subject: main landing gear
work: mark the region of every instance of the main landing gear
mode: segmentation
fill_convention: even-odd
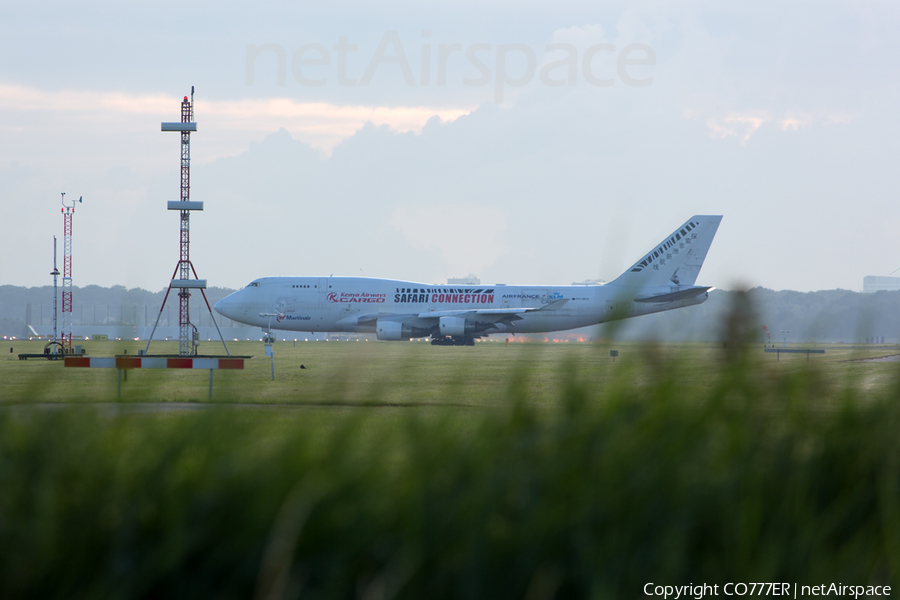
[[[475,346],[475,338],[471,336],[442,336],[440,337],[434,337],[431,342],[432,345],[455,346]]]

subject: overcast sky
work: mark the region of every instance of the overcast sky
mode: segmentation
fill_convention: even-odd
[[[275,275],[359,275],[438,283],[473,272],[484,282],[566,284],[591,278],[612,279],[693,214],[725,215],[698,282],[730,289],[742,285],[796,290],[861,289],[863,275],[887,275],[900,266],[900,190],[898,106],[900,5],[895,2],[662,2],[398,1],[243,3],[159,1],[145,4],[81,1],[0,4],[0,187],[4,209],[0,237],[0,284],[35,286],[52,283],[52,235],[62,238],[60,192],[85,199],[75,212],[73,283],[163,289],[178,261],[178,217],[165,203],[179,198],[179,135],[160,132],[160,121],[180,121],[180,100],[195,85],[197,133],[192,136],[192,199],[206,203],[191,219],[191,259],[209,285],[240,287],[256,277]]]

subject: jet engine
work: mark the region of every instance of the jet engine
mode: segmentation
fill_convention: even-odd
[[[439,320],[439,333],[443,336],[459,336],[470,335],[482,332],[494,326],[490,323],[484,323],[466,319],[463,317],[441,317]]]
[[[411,337],[424,337],[429,335],[429,330],[424,328],[416,327],[397,321],[390,321],[379,319],[376,323],[376,334],[378,340],[388,340],[393,341],[404,340],[408,341]]]

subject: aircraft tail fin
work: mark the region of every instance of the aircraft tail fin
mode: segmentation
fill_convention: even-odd
[[[657,286],[673,285],[682,286],[694,286],[710,246],[722,219],[722,215],[695,215],[658,244],[623,274],[609,284],[615,285],[638,286],[648,285]]]

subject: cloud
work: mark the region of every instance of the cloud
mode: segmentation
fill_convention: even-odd
[[[718,138],[737,137],[743,144],[758,130],[760,126],[771,120],[767,115],[761,115],[743,116],[735,115],[721,118],[713,118],[707,119],[706,123],[711,137]]]
[[[568,28],[564,28],[555,30],[552,35],[552,43],[566,43],[575,45],[581,50],[593,44],[599,43],[608,42],[604,28],[598,24],[591,24],[583,26],[575,26]]]
[[[452,121],[471,112],[475,107],[371,106],[340,106],[322,102],[310,103],[297,102],[286,98],[276,98],[261,100],[217,101],[197,101],[197,113],[209,119],[211,125],[225,129],[266,132],[283,128],[292,133],[294,137],[327,154],[340,142],[350,137],[367,123],[378,125],[387,125],[394,131],[420,133],[427,121],[437,115],[442,122]]]
[[[808,129],[812,124],[812,120],[807,116],[801,116],[797,117],[787,117],[780,119],[778,123],[782,131],[792,130],[797,131],[801,129]]]
[[[495,263],[497,259],[508,254],[510,250],[505,241],[508,219],[507,213],[495,207],[471,204],[442,204],[438,206],[417,206],[407,205],[397,206],[388,223],[402,234],[412,247],[424,250],[437,248],[446,266],[446,272],[459,274],[478,272]]]
[[[0,110],[13,112],[30,111],[76,112],[101,114],[110,112],[132,114],[149,114],[164,113],[171,110],[173,98],[162,94],[148,95],[137,95],[118,92],[106,92],[73,90],[47,91],[25,86],[0,84]]]
[[[323,102],[300,102],[287,98],[224,100],[197,98],[195,105],[195,117],[198,122],[198,132],[210,137],[216,151],[203,157],[208,160],[237,153],[245,149],[249,142],[282,128],[288,130],[294,137],[327,154],[342,141],[350,137],[367,123],[386,125],[395,131],[420,133],[427,121],[436,116],[443,122],[452,121],[471,112],[475,107],[443,106],[394,106],[340,105]],[[21,134],[40,127],[55,126],[55,122],[78,123],[78,127],[108,126],[115,122],[117,129],[146,130],[146,117],[152,116],[161,121],[178,118],[180,98],[162,94],[133,94],[117,92],[67,90],[48,91],[26,86],[0,84],[0,112],[8,122],[0,124],[0,129]],[[27,120],[10,117],[24,113],[30,115]]]
[[[781,132],[797,131],[818,126],[837,124],[846,124],[859,118],[859,115],[835,113],[824,111],[817,113],[788,113],[778,116],[774,116],[767,112],[760,112],[735,113],[721,117],[711,117],[706,119],[706,123],[710,137],[720,139],[735,137],[744,145],[763,125],[774,124]]]

